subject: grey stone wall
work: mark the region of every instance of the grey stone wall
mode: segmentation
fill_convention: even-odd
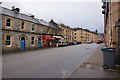
[[[29,33],[22,33],[10,31],[7,31],[3,30],[2,33],[3,37],[2,35],[3,38],[1,39],[5,40],[5,34],[9,33],[10,34],[12,35],[12,47],[8,48],[6,46],[4,42],[1,44],[3,44],[2,48],[3,46],[3,51],[9,51],[16,50],[20,50],[20,45],[21,47],[20,42],[20,37],[23,36],[25,37],[25,49],[28,49],[37,48],[38,38],[38,37],[42,35],[33,34]],[[31,44],[31,38],[32,36],[35,37],[35,44],[33,47]]]
[[[26,40],[25,38],[25,49],[28,49],[37,48],[38,39],[37,38],[42,35],[39,35],[45,33],[51,34],[55,33],[53,34],[61,33],[58,29],[52,28],[51,27],[39,24],[28,21],[27,21],[20,19],[5,15],[3,15],[2,18],[1,22],[2,20],[2,49],[3,51],[7,51],[20,50],[20,45],[21,47],[20,42],[20,38],[21,36],[25,36]],[[6,42],[5,38],[7,34],[11,35],[12,37],[12,47],[6,47]],[[6,26],[6,22],[7,18],[10,18],[11,20],[11,25],[12,25],[11,27],[13,28],[7,28]],[[31,44],[31,38],[32,36],[35,37],[35,44],[33,47]],[[25,29],[23,30],[21,30],[21,23],[24,22],[25,26],[24,25]],[[35,31],[33,32],[31,31],[32,27],[32,24],[36,25],[35,26]],[[50,32],[47,32],[48,31]]]
[[[15,18],[9,16],[3,15],[2,17],[3,25],[3,29],[5,29],[6,25],[6,19],[9,18],[11,19],[12,23],[13,30],[17,31],[28,32],[33,32],[31,31],[32,25],[33,24],[35,24],[35,29],[35,33],[41,33],[46,32],[47,27],[43,26],[39,24],[36,24],[32,22],[27,21]],[[25,26],[24,25],[25,29],[26,30],[22,30],[20,29],[21,27],[22,20],[24,22]]]

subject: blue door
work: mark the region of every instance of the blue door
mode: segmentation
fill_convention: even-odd
[[[21,40],[21,50],[24,50],[25,48],[25,40]]]
[[[41,40],[38,40],[38,47],[41,47]]]

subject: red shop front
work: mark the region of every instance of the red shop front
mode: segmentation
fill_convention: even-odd
[[[55,40],[55,38],[51,35],[42,35],[43,43],[43,47],[53,47]]]

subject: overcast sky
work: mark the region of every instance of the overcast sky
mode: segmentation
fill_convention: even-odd
[[[58,23],[64,23],[66,25],[73,27],[77,27],[89,29],[93,31],[95,31],[97,28],[99,32],[103,32],[103,16],[101,12],[102,12],[102,8],[101,7],[102,5],[101,0],[83,0],[85,1],[81,0],[20,0],[22,1],[14,0],[0,0],[1,3],[1,1],[3,2],[2,5],[4,7],[11,9],[12,6],[16,6],[16,7],[20,8],[20,12],[23,13],[27,14],[31,14],[35,15],[36,18],[44,19],[46,21],[50,21],[50,19],[52,19],[56,21]]]

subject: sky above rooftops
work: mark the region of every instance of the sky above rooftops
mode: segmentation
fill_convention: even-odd
[[[22,1],[22,0],[21,1],[15,0],[0,0],[1,3],[1,1],[3,2],[2,5],[4,7],[11,9],[12,6],[17,6],[15,7],[20,8],[20,12],[26,14],[31,14],[35,15],[36,18],[44,19],[46,21],[50,21],[50,19],[56,20],[54,21],[58,23],[62,23],[64,24],[72,27],[76,27],[88,29],[92,31],[96,31],[94,30],[98,29],[98,32],[102,33],[103,31],[104,23],[103,19],[104,21],[103,13],[102,15],[102,10],[101,6],[102,6],[101,0],[26,0]]]

